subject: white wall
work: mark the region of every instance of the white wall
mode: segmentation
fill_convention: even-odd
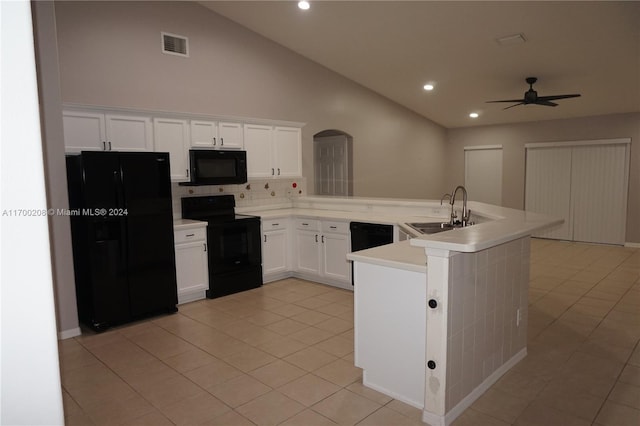
[[[626,242],[640,243],[640,223],[637,219],[640,215],[640,113],[627,113],[570,119],[453,129],[447,130],[447,186],[452,188],[464,179],[464,146],[493,145],[503,145],[503,206],[519,209],[524,209],[525,167],[525,143],[625,138],[631,138],[631,150],[626,230]]]
[[[62,96],[65,102],[286,120],[308,123],[303,129],[303,170],[309,188],[313,188],[313,135],[325,129],[339,129],[353,136],[354,172],[354,195],[417,198],[439,198],[444,189],[445,129],[337,74],[238,25],[194,2],[56,2]],[[190,57],[184,58],[162,54],[160,48],[160,31],[189,37]]]
[[[47,210],[46,202],[39,112],[30,2],[0,2],[0,37],[2,60],[1,79],[1,149],[0,153],[1,187],[0,203],[2,212],[1,221],[1,328],[0,361],[1,370],[0,423],[7,425],[55,425],[64,423],[60,377],[59,372],[50,251],[47,215],[37,214]],[[26,216],[19,213],[21,208],[34,214]]]
[[[45,168],[47,199],[47,206],[56,209],[66,209],[69,205],[68,201],[61,102],[58,66],[58,54],[56,36],[54,3],[50,1],[33,2],[34,35],[36,43],[36,57],[38,72],[38,81],[42,120],[42,135],[44,140]],[[70,255],[72,248],[69,216],[54,215],[49,217],[56,302],[58,307],[56,311],[58,329],[61,337],[65,338],[80,334],[76,302],[73,263]]]

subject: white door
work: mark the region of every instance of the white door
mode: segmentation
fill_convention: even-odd
[[[314,139],[314,159],[315,181],[315,195],[325,195],[346,196],[351,195],[350,166],[349,145],[348,138],[344,135],[339,136],[319,137]]]
[[[535,235],[540,237],[599,243],[616,244],[622,245],[625,241],[628,181],[629,171],[629,139],[609,140],[527,145],[525,209],[564,218],[565,222],[562,226]]]
[[[627,189],[628,163],[625,145],[603,145],[594,146],[577,147],[573,149],[571,175],[571,195],[573,203],[573,241],[579,241],[621,245],[625,243],[626,220],[627,214]]]
[[[175,245],[176,269],[178,302],[182,303],[195,299],[189,296],[199,292],[203,295],[209,286],[208,275],[208,259],[204,240],[180,244]]]
[[[526,150],[525,210],[563,218],[564,224],[549,230],[536,233],[536,237],[572,240],[571,207],[571,158],[572,148],[540,148]]]
[[[468,200],[476,201],[501,206],[502,204],[502,163],[503,159],[502,146],[490,146],[465,147],[465,187],[468,193]]]

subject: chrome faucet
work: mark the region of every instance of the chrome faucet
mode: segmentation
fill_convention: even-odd
[[[440,201],[442,206],[444,201],[444,200],[448,198],[449,202],[451,205],[450,224],[453,225],[456,217],[457,217],[454,211],[452,199],[452,194],[446,193],[442,196],[442,197]]]
[[[453,192],[450,199],[452,207],[451,222],[452,226],[454,223],[454,219],[457,217],[454,212],[455,197],[459,189],[461,189],[463,193],[463,206],[461,222],[463,227],[469,225],[470,212],[467,208],[467,192],[464,186],[459,185]]]

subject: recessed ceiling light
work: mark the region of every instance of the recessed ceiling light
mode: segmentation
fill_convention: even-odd
[[[303,10],[308,10],[310,7],[310,3],[307,1],[299,1],[298,3],[298,7]]]
[[[478,118],[479,114],[477,112],[473,112],[469,114],[469,117],[472,118]]]
[[[423,87],[424,90],[427,91],[432,91],[434,89],[434,85],[432,84],[425,84]]]

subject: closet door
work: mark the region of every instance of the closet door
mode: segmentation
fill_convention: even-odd
[[[595,145],[591,146],[574,147],[572,155],[571,182],[571,197],[573,201],[573,241],[613,244],[624,244],[625,240],[627,209],[627,145]]]
[[[572,148],[526,148],[526,171],[525,210],[563,218],[565,222],[560,226],[533,234],[537,237],[568,240],[572,240],[571,193],[571,176]]]

